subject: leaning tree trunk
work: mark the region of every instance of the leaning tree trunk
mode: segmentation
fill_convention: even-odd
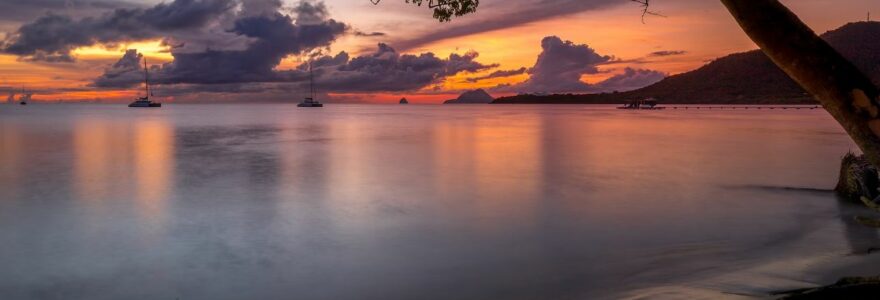
[[[823,106],[843,127],[874,166],[880,167],[880,128],[878,88],[860,71],[827,43],[819,37],[794,14],[777,0],[721,0],[746,33],[773,62],[820,102]]]

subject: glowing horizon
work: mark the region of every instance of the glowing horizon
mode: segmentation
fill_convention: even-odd
[[[432,53],[442,60],[454,53],[461,55],[472,51],[480,54],[473,60],[489,67],[473,72],[463,71],[437,78],[435,82],[415,88],[380,90],[361,90],[341,91],[330,88],[321,91],[333,101],[342,101],[391,103],[404,96],[416,103],[434,103],[453,98],[462,91],[479,88],[489,89],[494,96],[516,94],[495,87],[520,84],[530,78],[528,73],[471,81],[467,79],[483,77],[496,71],[532,68],[540,52],[543,37],[556,36],[575,45],[587,45],[599,55],[611,57],[613,61],[596,65],[597,72],[581,74],[580,81],[586,84],[594,84],[622,73],[625,68],[645,69],[671,75],[693,70],[718,57],[756,48],[718,3],[692,0],[671,0],[655,3],[655,9],[666,17],[648,17],[642,25],[636,6],[621,3],[499,28],[441,38],[407,48],[397,48],[394,44],[407,45],[423,36],[429,36],[476,23],[481,19],[494,20],[500,16],[492,1],[487,1],[476,14],[448,23],[439,24],[430,18],[430,11],[409,6],[400,1],[385,0],[377,7],[366,2],[354,4],[335,0],[326,0],[329,18],[348,24],[347,33],[337,38],[320,52],[326,55],[335,55],[343,50],[352,58],[373,53],[378,43],[386,43],[402,55]],[[130,48],[149,58],[149,65],[157,67],[175,61],[172,52],[177,51],[159,36],[121,43],[98,43],[72,48],[73,62],[55,62],[33,61],[10,53],[0,54],[0,88],[6,92],[32,92],[34,101],[125,101],[136,96],[141,90],[136,87],[117,88],[94,86],[93,81],[119,59]],[[880,3],[862,0],[854,0],[829,8],[822,0],[784,1],[819,34],[859,19],[862,10],[880,10]],[[288,55],[273,69],[277,71],[295,70],[304,59],[302,55]],[[8,36],[28,21],[2,20]],[[180,93],[180,84],[159,84],[156,91],[171,90]],[[299,99],[297,85],[282,90],[293,99]],[[209,92],[210,84],[201,89],[196,85],[183,85],[196,93]],[[165,96],[170,100],[193,101],[185,96]],[[142,8],[155,5],[158,1],[141,1]],[[238,96],[229,94],[216,97],[234,101]],[[285,1],[285,8],[297,5],[292,1]],[[665,56],[651,56],[660,52],[676,54]],[[286,97],[280,91],[275,97]],[[207,44],[203,49],[211,49],[211,43]],[[64,14],[65,9],[53,13]],[[104,13],[97,10],[90,15]]]

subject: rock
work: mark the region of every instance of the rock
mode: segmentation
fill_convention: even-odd
[[[839,178],[835,191],[845,199],[857,203],[862,203],[861,198],[874,199],[878,196],[878,188],[880,188],[880,180],[877,169],[862,155],[857,156],[852,153],[847,153],[842,160]]]
[[[487,104],[492,102],[495,99],[483,89],[478,89],[476,90],[468,91],[460,95],[457,99],[449,100],[445,101],[444,104]]]
[[[405,98],[401,98],[399,102],[399,104],[409,104],[408,100],[404,97]]]

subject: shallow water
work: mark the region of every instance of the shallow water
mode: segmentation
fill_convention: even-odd
[[[322,109],[299,109],[291,105],[168,105],[160,109],[131,109],[116,105],[37,105],[0,107],[0,276],[0,294],[13,299],[566,299],[614,297],[651,286],[678,285],[796,255],[818,255],[864,251],[879,244],[876,232],[862,229],[846,220],[851,208],[837,202],[832,194],[841,155],[856,147],[824,110],[622,111],[600,106],[466,106],[330,105]]]

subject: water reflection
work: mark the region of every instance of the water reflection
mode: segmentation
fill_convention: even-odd
[[[845,239],[850,249],[852,254],[865,254],[880,249],[880,233],[876,228],[870,227],[860,223],[856,220],[856,216],[866,216],[872,218],[879,218],[878,214],[872,213],[863,206],[859,204],[853,204],[841,198],[837,203],[840,216],[840,220],[844,226],[843,230]]]
[[[174,135],[173,128],[166,122],[162,120],[147,120],[136,124],[132,137],[134,146],[134,160],[136,192],[140,211],[146,218],[155,222],[160,222],[165,216],[167,201],[171,191],[174,180],[174,168],[175,164],[174,149]]]
[[[23,174],[21,166],[23,162],[22,149],[22,138],[18,129],[13,126],[6,126],[0,122],[0,139],[0,169],[0,195],[4,195],[10,199],[14,199],[18,197],[18,188],[22,183],[20,178]]]
[[[129,188],[123,185],[127,182],[125,173],[115,172],[117,167],[123,168],[128,166],[128,157],[131,153],[129,146],[129,142],[132,135],[124,127],[115,126],[109,121],[97,119],[85,119],[75,122],[73,130],[74,174],[73,178],[75,189],[79,199],[86,202],[94,202],[101,201],[110,196],[113,188],[120,189]]]
[[[482,215],[488,218],[482,226],[492,226],[498,229],[507,227],[517,223],[524,225],[534,222],[538,199],[542,199],[541,193],[544,182],[542,164],[545,158],[542,153],[542,121],[532,114],[528,114],[509,119],[505,118],[484,120],[477,120],[472,130],[473,136],[470,147],[466,147],[474,158],[473,172],[464,177],[475,182],[476,195],[474,199],[479,199],[473,208]]]
[[[110,108],[98,114],[95,106],[76,107],[34,116],[44,128],[27,133],[0,126],[2,187],[13,186],[21,192],[4,189],[0,236],[0,253],[0,280],[0,294],[16,298],[55,292],[68,298],[158,298],[449,299],[598,298],[639,284],[678,281],[695,274],[716,274],[764,259],[789,244],[798,243],[814,229],[839,224],[837,211],[828,194],[727,187],[761,185],[824,188],[833,184],[839,155],[852,145],[829,117],[808,112],[794,118],[777,116],[788,112],[691,112],[624,112],[580,107],[486,106],[463,107],[333,106],[311,113],[286,105],[181,105],[149,111]],[[847,229],[820,236],[800,247],[828,251],[829,245],[850,243],[855,252],[877,242],[877,233],[847,224]]]

